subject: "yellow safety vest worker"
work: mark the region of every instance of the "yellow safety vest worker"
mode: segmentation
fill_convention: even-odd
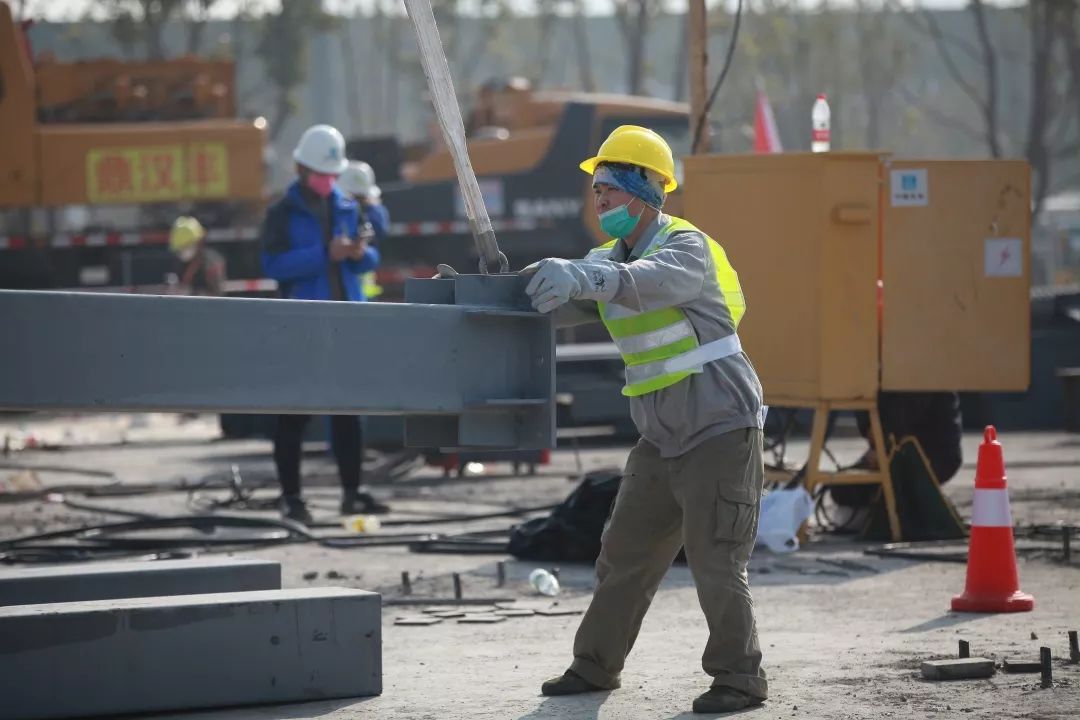
[[[695,330],[683,310],[673,307],[645,312],[636,312],[618,305],[598,303],[600,317],[618,348],[626,366],[626,381],[622,395],[633,397],[657,391],[675,384],[695,373],[706,363],[741,352],[741,345],[737,333],[700,346]],[[676,232],[695,231],[704,236],[715,266],[718,285],[736,328],[746,311],[746,303],[737,274],[720,244],[685,220],[672,217],[668,223],[658,231],[641,257],[646,257],[659,251]],[[589,257],[607,257],[615,244],[614,240],[591,251]]]
[[[377,283],[376,273],[372,271],[364,273],[360,275],[361,285],[366,299],[371,300],[381,295],[384,289]]]

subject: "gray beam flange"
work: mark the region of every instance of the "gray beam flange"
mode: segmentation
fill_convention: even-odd
[[[190,709],[376,695],[382,692],[380,595],[344,588],[316,588],[0,607],[0,720],[28,720]]]
[[[422,432],[414,444],[537,449],[554,446],[554,334],[551,319],[530,310],[521,279],[512,274],[409,282],[412,289],[431,283],[425,304],[365,303],[117,295],[0,290],[0,309],[8,351],[0,378],[0,409],[419,415],[438,418],[438,443]]]
[[[520,352],[516,357],[508,353],[490,352],[482,361],[482,371],[495,376],[512,376],[526,367],[528,379],[515,396],[477,398],[467,405],[465,412],[451,416],[418,414],[407,416],[405,424],[406,445],[452,449],[479,446],[532,449],[554,446],[555,420],[554,400],[555,390],[554,332],[550,317],[534,312],[524,291],[529,278],[509,275],[461,275],[448,279],[409,279],[406,283],[406,302],[434,305],[451,305],[464,308],[473,322],[493,329],[500,334],[517,334]]]
[[[0,606],[191,594],[281,589],[281,565],[276,561],[242,558],[196,558],[190,559],[137,562],[111,562],[11,569],[0,569]]]

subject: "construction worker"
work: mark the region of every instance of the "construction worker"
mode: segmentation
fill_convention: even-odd
[[[206,231],[196,218],[188,216],[181,216],[174,221],[169,236],[169,248],[178,261],[179,265],[175,274],[177,284],[185,291],[195,295],[219,296],[224,294],[224,284],[226,280],[226,267],[224,257],[216,251],[206,246],[205,241]]]
[[[539,312],[556,312],[556,325],[567,326],[597,320],[603,322],[623,356],[626,368],[623,394],[630,398],[631,415],[642,437],[630,453],[596,565],[598,584],[575,638],[572,664],[564,674],[542,684],[543,695],[563,695],[619,688],[621,671],[651,600],[680,547],[684,547],[710,633],[701,663],[712,679],[711,688],[693,702],[694,712],[727,713],[763,703],[767,692],[746,568],[755,540],[763,482],[762,431],[764,416],[761,385],[735,331],[746,308],[738,277],[720,245],[688,222],[661,212],[667,194],[677,187],[672,150],[657,133],[638,126],[621,126],[581,168],[593,176],[594,204],[602,230],[613,239],[579,260],[548,258],[525,269],[533,275],[525,290]]]
[[[348,166],[338,179],[338,187],[350,195],[360,208],[361,224],[370,228],[373,234],[372,245],[387,238],[389,228],[389,212],[381,201],[381,190],[376,183],[375,173],[369,164],[359,161],[350,161]],[[377,284],[374,272],[370,271],[360,277],[365,296],[370,299],[382,294],[382,288]]]
[[[364,302],[366,298],[357,276],[374,269],[379,261],[378,251],[367,244],[373,234],[359,224],[360,212],[356,203],[335,187],[335,182],[347,166],[344,139],[338,130],[328,125],[316,125],[306,129],[294,150],[297,178],[281,198],[268,209],[262,230],[263,262],[266,274],[278,281],[284,296],[293,299]],[[388,508],[360,489],[363,453],[360,420],[355,416],[331,416],[331,443],[337,463],[343,494],[340,509],[342,514],[387,512]],[[282,489],[281,512],[286,517],[309,525],[312,519],[301,497],[300,466],[302,440],[309,416],[281,415],[277,419],[274,441],[274,458]]]

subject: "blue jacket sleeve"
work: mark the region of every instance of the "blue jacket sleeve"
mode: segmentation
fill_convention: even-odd
[[[367,218],[371,225],[375,234],[376,241],[382,241],[388,236],[390,220],[387,208],[381,204],[373,204],[365,207]]]
[[[316,245],[306,248],[292,248],[289,236],[288,213],[281,204],[275,204],[268,212],[261,231],[262,261],[265,273],[271,278],[280,281],[294,281],[317,276],[325,271],[327,259],[323,246]]]
[[[380,255],[378,250],[372,246],[368,246],[365,250],[364,255],[358,260],[348,260],[344,264],[348,271],[355,274],[361,274],[375,270],[380,265]]]

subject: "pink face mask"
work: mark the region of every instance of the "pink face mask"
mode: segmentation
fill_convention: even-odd
[[[334,175],[311,173],[307,175],[306,182],[307,186],[317,195],[321,197],[326,197],[331,194],[336,178]]]

